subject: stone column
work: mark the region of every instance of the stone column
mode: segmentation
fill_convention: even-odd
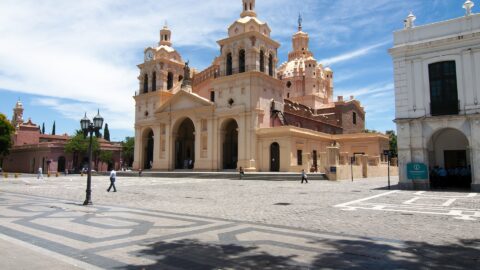
[[[136,128],[135,131],[135,137],[134,154],[133,169],[136,170],[140,169],[140,165],[142,161],[142,156],[141,158],[142,150],[141,152],[142,145],[141,141],[142,139],[141,132],[139,128]]]
[[[337,146],[333,146],[331,147],[327,147],[327,162],[328,166],[338,166],[339,164],[339,158],[340,148]]]
[[[472,180],[471,189],[474,191],[480,192],[480,118],[472,119],[470,123],[471,123],[471,131],[470,148],[471,170]]]
[[[153,137],[154,143],[153,163],[152,169],[160,169],[160,154],[161,156],[160,149],[160,126],[156,126],[152,127],[154,135]]]

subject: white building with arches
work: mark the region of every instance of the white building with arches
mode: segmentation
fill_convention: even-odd
[[[337,103],[333,101],[333,71],[318,64],[308,46],[308,34],[302,31],[300,19],[298,32],[292,38],[293,50],[289,55],[289,61],[277,69],[279,43],[271,38],[271,30],[267,23],[258,19],[255,10],[255,0],[242,0],[242,11],[239,18],[228,27],[228,37],[217,41],[220,48],[220,54],[209,67],[202,71],[191,70],[173,46],[172,33],[166,25],[160,32],[159,46],[145,48],[145,62],[140,64],[139,91],[134,97],[136,104],[134,169],[170,170],[187,169],[199,171],[233,170],[243,167],[245,171],[291,171],[310,170],[313,166],[323,173],[326,167],[327,148],[333,144],[345,153],[369,155],[379,159],[382,151],[388,147],[388,137],[383,134],[364,134],[365,112],[359,101],[351,97],[348,101],[340,97]]]
[[[467,0],[464,6],[466,13],[463,17],[422,26],[414,26],[415,17],[412,13],[405,19],[405,28],[394,33],[394,47],[389,51],[393,58],[395,83],[396,116],[400,178],[400,184],[410,189],[414,184],[407,176],[407,164],[411,162],[426,164],[430,170],[429,185],[435,185],[438,169],[444,169],[449,175],[441,181],[440,187],[469,188],[480,191],[480,25],[480,15],[472,13],[473,2]]]

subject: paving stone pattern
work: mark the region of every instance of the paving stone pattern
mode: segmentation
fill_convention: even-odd
[[[93,206],[83,206],[85,183],[85,177],[67,176],[40,180],[30,177],[3,180],[0,184],[0,234],[5,237],[18,240],[60,256],[83,263],[75,266],[81,268],[130,269],[362,269],[416,269],[420,268],[475,269],[480,261],[480,213],[479,209],[480,195],[466,192],[438,192],[390,191],[385,189],[386,179],[374,179],[339,182],[320,181],[302,185],[298,182],[238,181],[219,179],[190,179],[120,178],[117,182],[118,193],[106,192],[109,182],[108,177],[93,177]],[[0,251],[0,259],[8,254]]]

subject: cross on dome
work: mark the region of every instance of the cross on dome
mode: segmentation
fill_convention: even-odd
[[[303,20],[301,14],[299,14],[298,23],[298,30],[301,31],[302,31],[302,24]]]

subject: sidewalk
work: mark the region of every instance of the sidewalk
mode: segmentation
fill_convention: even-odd
[[[94,266],[52,252],[4,235],[0,233],[0,269],[39,269],[62,270],[93,269],[99,269]]]

